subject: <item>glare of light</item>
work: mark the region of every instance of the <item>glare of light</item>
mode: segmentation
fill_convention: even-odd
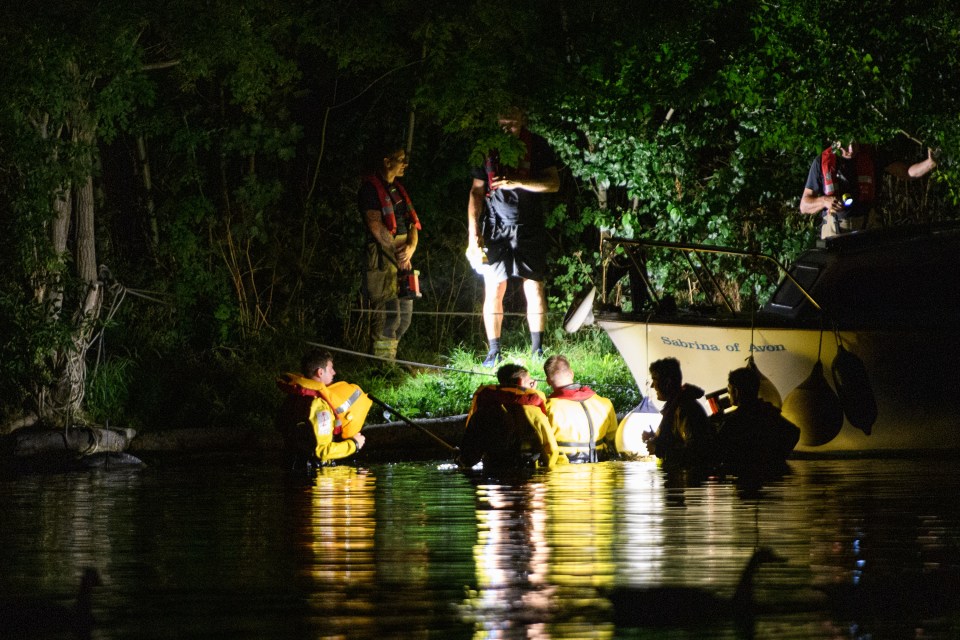
[[[642,439],[643,431],[656,431],[662,417],[648,394],[639,406],[624,417],[619,426],[616,438],[617,447],[619,452],[641,455],[648,455],[648,450]]]

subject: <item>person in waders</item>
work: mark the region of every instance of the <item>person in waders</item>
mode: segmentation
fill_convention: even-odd
[[[500,367],[497,372],[498,384],[480,386],[474,394],[457,462],[461,468],[469,469],[482,460],[484,471],[554,467],[559,462],[567,462],[566,457],[561,456],[546,413],[544,394],[534,388],[535,384],[526,368],[517,364],[509,363]]]
[[[618,423],[615,410],[611,401],[597,394],[589,387],[575,382],[574,373],[567,358],[561,354],[548,357],[543,367],[546,380],[553,390],[546,400],[546,412],[553,428],[560,451],[572,462],[594,462],[607,459],[615,452],[615,439]]]
[[[417,248],[421,225],[411,199],[400,180],[408,165],[406,150],[401,148],[374,153],[368,162],[369,168],[361,177],[362,181],[358,193],[358,207],[367,231],[364,295],[372,310],[371,327],[372,354],[390,360],[395,360],[400,339],[411,325],[414,299],[420,297],[418,273],[413,267],[412,260]]]

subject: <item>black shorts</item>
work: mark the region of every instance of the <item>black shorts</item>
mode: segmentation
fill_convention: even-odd
[[[542,228],[537,234],[532,234],[520,225],[498,226],[491,236],[484,239],[490,269],[486,277],[496,282],[501,282],[511,277],[517,277],[542,282],[546,279],[546,248],[545,235]]]

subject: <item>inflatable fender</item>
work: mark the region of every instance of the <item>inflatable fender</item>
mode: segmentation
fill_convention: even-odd
[[[643,441],[642,434],[646,431],[656,431],[662,420],[662,416],[652,402],[648,396],[636,407],[628,413],[624,417],[619,423],[615,438],[615,445],[618,453],[643,456],[650,455],[647,445]]]
[[[346,439],[351,438],[359,432],[364,425],[367,415],[373,404],[368,395],[358,386],[344,381],[332,383],[327,388],[327,394],[341,423],[341,438]]]
[[[829,385],[824,375],[822,362],[818,360],[807,379],[787,395],[782,407],[782,415],[801,429],[800,444],[807,446],[819,446],[827,443],[837,436],[843,424],[844,415],[839,399]]]
[[[859,357],[845,349],[842,345],[838,345],[837,354],[832,363],[832,373],[835,386],[843,412],[850,424],[869,435],[878,415],[878,409],[865,366]]]
[[[592,286],[585,292],[575,298],[563,321],[563,326],[566,332],[573,333],[577,331],[581,326],[593,324],[594,320],[593,315],[593,305],[596,294],[596,287]]]
[[[759,398],[768,402],[778,408],[782,407],[783,402],[780,394],[773,382],[766,377],[759,369],[756,364],[753,356],[749,356],[747,364],[748,368],[752,369],[759,378]]]

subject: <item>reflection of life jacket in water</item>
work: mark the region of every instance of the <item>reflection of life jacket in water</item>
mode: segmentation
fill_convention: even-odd
[[[856,185],[848,185],[856,189],[855,202],[864,210],[874,203],[875,197],[875,170],[871,148],[867,145],[861,145],[852,161],[856,176]],[[832,148],[827,148],[821,155],[821,170],[824,182],[824,195],[836,195],[836,189],[840,180],[838,173],[838,157],[836,151]],[[849,175],[847,179],[854,179]]]
[[[323,400],[333,413],[333,435],[337,438],[344,440],[351,438],[359,432],[373,403],[362,388],[348,382],[335,382],[329,386],[321,382],[292,373],[287,373],[277,379],[277,387],[287,395],[287,400],[277,420],[277,426],[282,430],[286,427],[311,418],[316,398]]]
[[[361,177],[364,182],[368,182],[375,188],[381,207],[383,224],[392,235],[396,235],[398,228],[396,213],[396,206],[400,202],[395,202],[388,191],[382,178],[374,174],[369,174]],[[395,179],[391,186],[395,188],[405,205],[408,224],[422,230],[421,225],[411,199],[399,180]]]

